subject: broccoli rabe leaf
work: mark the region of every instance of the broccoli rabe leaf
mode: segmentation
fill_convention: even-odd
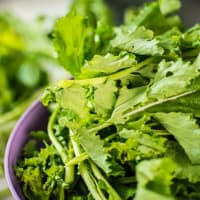
[[[187,62],[183,62],[183,61],[179,59],[178,61],[174,62],[169,62],[163,61],[159,64],[158,71],[155,75],[155,76],[149,89],[149,93],[148,95],[150,98],[154,98],[161,99],[175,95],[176,95],[182,92],[187,91],[187,86],[191,84],[191,82],[194,78],[198,77],[200,73],[199,72],[198,66],[195,64],[191,64]]]
[[[113,37],[112,25],[112,20],[106,4],[104,4],[102,0],[99,0],[94,2],[90,0],[85,0],[83,1],[77,1],[73,2],[72,6],[69,13],[64,17],[58,19],[54,29],[54,45],[58,55],[58,59],[63,66],[74,76],[77,76],[80,72],[80,70],[86,59],[89,59],[98,52],[100,53],[103,52],[104,46],[106,49],[107,43],[105,40],[109,40]]]
[[[159,3],[160,9],[162,13],[162,14],[166,15],[174,12],[175,11],[179,10],[181,6],[181,2],[178,0],[159,0]]]
[[[59,183],[60,185],[59,178],[61,181],[64,174],[64,168],[61,163],[61,159],[59,158],[56,149],[52,146],[48,146],[47,144],[47,146],[43,148],[37,153],[32,157],[28,158],[23,159],[25,160],[20,161],[19,165],[15,169],[17,175],[20,179],[23,184],[23,191],[27,199],[34,199],[36,198],[40,200],[45,199],[45,200],[49,200],[51,196],[55,196],[53,197],[59,196],[59,190],[61,190],[56,188],[58,187],[59,189]],[[30,144],[29,147],[30,149]]]
[[[180,47],[182,34],[180,30],[176,27],[175,27],[171,29],[162,34],[157,36],[158,41],[159,39],[160,45],[165,51],[165,55],[166,54],[171,58],[179,58],[180,52],[181,51]]]
[[[124,128],[120,131],[118,131],[118,136],[120,136],[117,141],[117,136],[113,139],[114,140],[108,144],[107,150],[112,153],[113,151],[114,153],[113,157],[123,164],[124,163],[132,162],[135,163],[139,162],[141,160],[160,157],[160,156],[165,154],[166,150],[167,150],[165,146],[166,139],[165,138],[161,136],[157,136],[157,135],[150,132],[144,132],[140,130],[136,129],[130,129]]]
[[[111,120],[115,123],[123,123],[123,118],[120,117],[130,109],[132,109],[139,104],[144,101],[144,100],[146,96],[145,94],[146,88],[145,86],[138,87],[130,89],[129,89],[125,86],[120,89],[118,98],[117,99],[115,106],[112,113]]]
[[[135,195],[136,191],[135,187],[134,185],[130,186],[128,186],[121,184],[117,183],[113,183],[117,189],[119,193],[123,200],[127,200]]]
[[[108,162],[109,155],[105,150],[104,146],[104,142],[105,141],[101,140],[100,136],[93,132],[93,133],[88,132],[88,131],[83,129],[79,134],[78,138],[83,148],[87,153],[92,160],[107,174],[111,173],[110,165],[111,165],[109,161]],[[95,149],[94,147],[95,144]]]
[[[168,131],[173,135],[182,147],[189,158],[192,164],[200,164],[200,152],[199,148],[200,142],[200,128],[197,123],[195,119],[190,115],[192,114],[178,113],[173,112],[171,113],[156,113],[155,116],[159,121],[166,129]]]
[[[129,14],[130,12],[128,19],[130,20],[126,20],[128,23],[128,27],[130,30],[134,30],[140,26],[144,26],[154,31],[156,34],[165,32],[165,31],[170,29],[173,27],[180,27],[181,23],[180,19],[177,15],[173,15],[173,12],[177,10],[179,7],[180,1],[172,0],[169,1],[163,0],[159,1],[155,1],[148,3],[144,4],[144,5],[141,9],[137,10],[132,10],[134,11],[129,10]],[[169,13],[172,15],[167,15]]]
[[[46,191],[51,193],[50,199],[55,199],[56,194],[61,199],[90,199],[101,200],[112,199],[117,200],[140,199],[170,200],[179,199],[199,199],[199,179],[200,141],[199,121],[200,115],[199,108],[200,104],[199,43],[199,25],[188,30],[184,31],[179,18],[173,13],[180,8],[180,0],[160,0],[145,4],[141,9],[130,9],[125,23],[120,26],[113,26],[107,14],[107,8],[102,0],[76,0],[68,14],[57,21],[54,31],[54,42],[61,64],[74,75],[74,79],[61,81],[54,87],[49,87],[44,94],[43,102],[50,107],[52,113],[48,126],[48,135],[53,148],[45,147],[39,154],[36,150],[33,156],[19,163],[18,177],[22,177],[23,171],[30,167],[37,170],[36,176],[44,176],[40,183]],[[35,148],[33,143],[27,154]],[[28,187],[25,194],[29,193]],[[37,194],[36,188],[33,195]]]
[[[162,158],[160,159],[154,159],[147,161],[143,161],[137,165],[137,166],[136,170],[138,183],[137,190],[135,198],[137,200],[143,199],[144,200],[154,199],[155,200],[172,200],[176,199],[172,196],[170,186],[172,182],[173,176],[174,171],[176,170],[176,166],[174,162],[171,159],[167,158]]]
[[[146,104],[146,106],[140,108],[139,107],[137,112],[133,112],[136,113],[140,112],[139,113],[147,111],[151,113],[160,112],[167,112],[165,113],[174,112],[193,113],[193,115],[198,116],[196,117],[200,116],[200,113],[198,109],[199,105],[199,101],[198,101],[200,97],[199,94],[200,94],[199,91],[193,90],[192,91],[186,92],[180,95],[176,95],[172,97],[162,100],[159,101],[159,100],[152,103]]]
[[[196,47],[200,48],[200,37],[199,39],[200,31],[200,25],[198,24],[194,26],[189,29],[183,34],[182,39],[182,45],[187,48],[196,48]]]
[[[152,31],[147,29],[144,27],[140,27],[133,31],[128,31],[121,29],[116,32],[117,35],[116,36],[111,42],[112,47],[115,48],[136,54],[143,55],[161,55],[163,54],[163,50],[161,46],[159,46],[159,42],[158,40],[154,38],[153,33]]]
[[[112,22],[112,15],[109,9],[107,4],[105,4],[103,0],[94,0],[96,1],[90,0],[74,0],[72,5],[71,8],[72,11],[80,14],[83,16],[87,16],[90,22],[90,25],[94,27],[96,26],[98,21],[103,19],[109,24],[113,23]]]
[[[200,181],[200,165],[194,164],[192,164],[188,157],[181,146],[178,144],[174,142],[172,142],[168,145],[167,154],[171,158],[172,158],[175,163],[176,163],[177,167],[175,174],[175,177],[179,179],[187,179],[188,181],[192,183],[196,183]]]
[[[25,157],[29,157],[34,156],[35,153],[37,153],[36,148],[37,150],[37,143],[35,139],[30,139],[32,140],[29,140],[26,144],[23,149],[23,153]]]
[[[72,129],[76,127],[76,128],[81,126],[83,124],[87,123],[87,122],[90,118],[89,112],[89,108],[87,106],[87,100],[86,96],[87,92],[87,88],[85,88],[80,85],[76,84],[73,84],[70,86],[57,91],[56,94],[56,98],[60,105],[63,110],[63,111],[61,114],[62,117],[64,113],[66,115],[69,117],[63,117],[65,118],[61,119],[65,125]],[[78,99],[77,97],[78,94]]]
[[[32,199],[36,198],[40,200],[45,199],[43,200],[47,200],[49,199],[53,188],[48,188],[47,190],[43,190],[43,182],[44,176],[39,168],[35,168],[30,166],[23,172],[22,180],[20,180],[24,182],[23,189],[24,193],[26,197],[27,198]]]
[[[135,56],[133,55],[118,56],[114,56],[114,55],[109,53],[104,56],[99,55],[95,55],[90,61],[86,61],[82,68],[81,67],[81,72],[80,77],[83,78],[89,78],[106,75],[111,74],[123,69],[131,67],[132,65],[136,63]]]
[[[96,113],[105,118],[111,115],[112,111],[116,101],[117,97],[116,98],[118,90],[118,89],[116,85],[115,81],[109,80],[103,84],[99,84],[95,90],[94,93],[94,108]],[[103,104],[101,103],[104,102]],[[106,94],[105,92],[106,90]]]
[[[77,14],[69,13],[69,14],[59,19],[56,24],[54,30],[54,45],[56,50],[58,54],[58,59],[63,66],[72,74],[75,75],[79,73],[84,60],[84,49],[86,34],[87,28],[85,18],[82,16]]]

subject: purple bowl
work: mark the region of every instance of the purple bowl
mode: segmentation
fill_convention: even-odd
[[[24,200],[25,198],[23,194],[21,189],[20,184],[17,179],[14,172],[14,167],[16,164],[21,154],[23,147],[27,141],[30,137],[29,132],[35,130],[46,130],[48,119],[49,113],[47,109],[37,100],[32,104],[22,116],[17,123],[10,136],[6,147],[5,157],[4,161],[5,175],[8,185],[9,188],[15,200]]]

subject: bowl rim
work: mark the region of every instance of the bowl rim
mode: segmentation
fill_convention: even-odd
[[[8,187],[11,193],[15,200],[21,200],[26,198],[21,197],[21,195],[16,190],[15,184],[13,182],[14,177],[16,177],[16,175],[14,173],[13,167],[11,164],[11,150],[15,142],[15,141],[20,134],[20,130],[21,126],[27,119],[30,114],[31,113],[36,110],[40,110],[43,106],[44,109],[44,107],[41,102],[37,99],[38,100],[33,101],[20,117],[12,130],[7,142],[4,157],[4,164],[5,178],[8,185]],[[15,183],[18,184],[20,183]]]

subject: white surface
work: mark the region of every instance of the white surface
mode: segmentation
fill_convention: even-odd
[[[70,4],[70,0],[0,0],[0,9],[3,10],[11,11],[13,13],[17,16],[23,19],[28,21],[34,19],[36,16],[41,15],[46,15],[52,17],[56,17],[60,16],[65,15],[67,11]],[[0,179],[0,190],[2,190],[7,187],[6,181],[4,179]],[[14,200],[11,196],[3,199],[1,198],[0,200]]]
[[[19,16],[24,19],[29,20],[33,19],[35,16],[40,15],[56,16],[60,16],[65,14],[70,4],[70,0],[0,0],[0,9],[8,10],[11,11],[18,16]]]

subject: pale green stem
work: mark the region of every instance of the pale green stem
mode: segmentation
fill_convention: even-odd
[[[97,77],[88,79],[72,80],[64,80],[60,81],[57,85],[61,87],[68,87],[75,83],[81,85],[97,85],[102,83],[106,81],[105,80],[109,79],[112,80],[117,80],[122,78],[128,75],[129,74],[134,72],[142,68],[147,65],[147,64],[152,62],[155,58],[150,57],[152,58],[147,58],[147,59],[131,67],[115,73],[107,76]]]
[[[85,160],[89,158],[88,154],[85,152],[81,154],[80,155],[75,157],[66,163],[66,166],[76,165]]]
[[[102,180],[105,184],[108,189],[108,191],[106,191],[110,194],[108,195],[112,195],[112,199],[117,200],[122,200],[120,196],[119,195],[115,190],[110,184],[104,177],[96,165],[91,161],[89,161],[90,164],[93,172],[96,177],[98,180]]]
[[[55,123],[57,115],[59,110],[59,105],[52,114],[49,121],[48,126],[48,134],[50,139],[52,143],[55,147],[61,157],[62,160],[64,164],[66,163],[66,162],[68,158],[66,151],[63,147],[59,142],[54,134],[53,127]],[[70,184],[74,182],[74,166],[66,166],[65,164],[65,183]]]
[[[84,181],[87,186],[88,190],[89,190],[95,200],[106,200],[106,199],[101,192],[100,193],[96,185],[94,179],[91,175],[91,174],[88,169],[88,166],[83,162],[82,161],[79,165],[80,174]],[[76,156],[80,156],[82,153],[82,149],[80,145],[76,142],[74,138],[75,134],[72,130],[70,130],[70,134],[72,143],[74,150]]]

